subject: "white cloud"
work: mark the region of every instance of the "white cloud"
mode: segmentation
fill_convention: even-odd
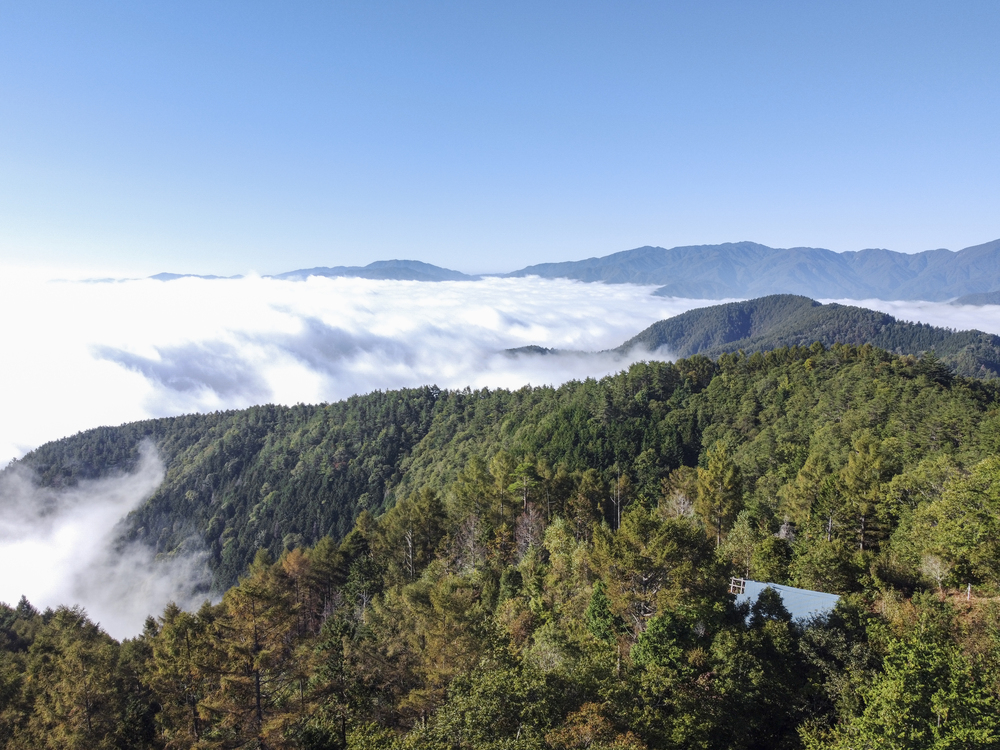
[[[118,638],[139,633],[146,615],[160,612],[168,602],[175,601],[184,606],[198,605],[208,578],[204,555],[196,552],[157,562],[149,549],[138,544],[116,544],[116,530],[121,519],[150,496],[164,477],[164,467],[151,446],[146,445],[135,473],[79,483],[76,487],[59,490],[37,487],[29,471],[20,465],[0,476],[0,601],[15,604],[23,594],[37,607],[53,607],[63,604],[82,604],[93,619]]]
[[[881,311],[892,315],[902,321],[917,322],[960,330],[977,329],[986,332],[1000,335],[1000,306],[996,305],[975,306],[971,305],[955,305],[939,302],[913,301],[900,301],[831,299],[822,301],[858,306]]]
[[[528,383],[551,383],[614,372],[628,363],[610,356],[510,357],[497,352],[530,344],[563,349],[598,350],[614,347],[652,322],[707,302],[652,297],[650,287],[590,284],[560,280],[514,279],[432,283],[313,278],[301,283],[258,278],[218,281],[185,279],[169,282],[142,280],[113,283],[47,282],[8,275],[0,284],[0,312],[6,321],[6,366],[0,374],[5,417],[0,424],[0,459],[18,456],[35,445],[95,426],[196,411],[243,407],[262,402],[285,403],[331,401],[374,390],[418,385],[515,387]]]
[[[374,390],[434,383],[442,387],[514,387],[608,374],[628,365],[628,361],[609,354],[570,354],[540,357],[504,354],[501,350],[533,344],[564,349],[599,350],[614,347],[652,322],[700,304],[694,301],[653,298],[648,287],[588,285],[575,282],[522,279],[427,283],[314,278],[302,283],[256,278],[221,281],[185,279],[167,283],[145,280],[111,283],[54,282],[8,275],[0,284],[0,312],[7,321],[5,366],[0,373],[5,418],[0,423],[0,450],[12,458],[41,443],[96,426],[189,412],[242,407],[264,402],[285,403],[331,401]],[[203,559],[197,555],[154,564],[150,551],[137,546],[116,549],[116,524],[154,491],[163,469],[150,453],[135,475],[88,482],[65,492],[37,489],[23,468],[7,473],[0,482],[0,600],[14,603],[23,593],[37,606],[80,603],[114,635],[132,635],[171,598],[189,604],[190,586],[204,575]]]
[[[190,412],[243,407],[262,402],[285,403],[331,401],[374,390],[433,384],[443,387],[515,387],[605,375],[622,369],[630,362],[610,354],[508,355],[502,350],[530,345],[595,352],[615,347],[655,321],[715,302],[653,297],[652,287],[596,284],[532,278],[432,283],[313,278],[301,283],[258,278],[212,281],[190,278],[166,283],[148,280],[107,283],[52,282],[28,275],[7,273],[0,281],[0,313],[5,321],[3,366],[0,370],[3,418],[0,422],[0,460],[11,459],[40,444],[90,427]],[[168,599],[187,596],[181,583],[197,580],[203,570],[198,555],[154,566],[148,551],[134,547],[112,553],[116,522],[152,492],[163,473],[154,456],[147,456],[136,475],[88,483],[62,494],[34,489],[24,473],[8,473],[0,487],[0,569],[4,570],[0,599],[13,603],[23,592],[36,604],[81,603],[114,634],[134,634],[147,613],[157,613]],[[902,319],[1000,333],[1000,307],[959,307],[937,303],[840,300],[886,311]]]

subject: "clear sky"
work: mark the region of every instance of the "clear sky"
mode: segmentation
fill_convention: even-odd
[[[775,246],[812,245],[843,251],[878,246],[908,252],[940,247],[957,249],[1000,237],[1000,3],[994,2],[606,2],[398,3],[258,2],[2,2],[0,6],[0,264],[43,265],[113,272],[269,273],[316,265],[361,264],[384,258],[415,258],[465,271],[511,270],[533,262],[584,258],[639,246],[752,240]]]

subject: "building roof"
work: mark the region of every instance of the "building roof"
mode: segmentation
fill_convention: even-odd
[[[771,583],[748,580],[743,580],[742,592],[737,594],[737,605],[747,600],[752,604],[763,590],[769,587],[781,595],[783,604],[795,620],[806,620],[815,616],[826,614],[835,607],[840,597],[836,595]]]

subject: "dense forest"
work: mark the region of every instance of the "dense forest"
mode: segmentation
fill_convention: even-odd
[[[833,303],[822,304],[807,297],[792,295],[773,295],[765,297],[696,309],[654,324],[620,346],[617,351],[627,352],[640,345],[652,351],[663,346],[675,356],[684,357],[700,354],[714,358],[721,354],[742,351],[749,353],[818,342],[830,347],[835,343],[859,345],[870,344],[894,353],[917,355],[933,351],[940,361],[958,374],[970,377],[993,378],[1000,375],[1000,336],[976,330],[956,331],[924,324],[899,321],[888,314],[864,308]]]
[[[118,644],[73,607],[39,612],[26,600],[0,610],[0,748],[809,748],[1000,748],[1000,384],[957,376],[934,357],[899,356],[872,346],[818,345],[635,365],[615,376],[552,388],[451,392],[430,388],[369,395],[322,407],[264,407],[93,430],[41,448],[23,459],[46,485],[59,486],[133,467],[143,440],[152,440],[168,465],[164,485],[129,521],[129,536],[148,540],[167,556],[194,533],[210,548],[222,599],[191,614],[172,607],[148,619],[144,633]],[[779,599],[765,592],[752,607],[738,608],[727,591],[731,575],[842,594],[832,614],[807,623],[792,620]]]

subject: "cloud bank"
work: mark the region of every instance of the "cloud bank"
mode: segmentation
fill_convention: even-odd
[[[151,550],[139,544],[117,545],[118,522],[153,493],[164,477],[164,467],[151,446],[146,445],[135,473],[82,483],[70,489],[58,490],[37,488],[29,471],[18,465],[0,477],[0,600],[14,605],[23,594],[37,607],[55,607],[61,604],[79,604],[111,634],[119,638],[138,634],[147,615],[160,612],[170,600],[189,607],[199,604],[210,581],[204,555],[193,551],[182,557],[156,561]]]
[[[0,371],[5,417],[0,423],[0,462],[11,459],[42,443],[94,426],[183,413],[245,407],[253,404],[331,401],[374,390],[433,384],[443,387],[514,387],[608,374],[629,364],[608,355],[540,357],[504,355],[501,350],[529,345],[590,351],[614,347],[651,323],[707,302],[651,297],[651,287],[586,284],[562,280],[514,279],[432,283],[316,278],[301,282],[256,278],[233,280],[180,279],[168,282],[141,280],[112,283],[51,282],[8,275],[0,283],[0,311],[6,320],[6,366]]]
[[[331,401],[374,390],[434,384],[447,388],[551,384],[617,372],[636,358],[667,357],[668,353],[635,353],[629,358],[584,352],[613,348],[654,322],[715,301],[653,297],[651,287],[526,278],[432,283],[319,278],[298,282],[253,277],[235,280],[180,279],[168,282],[141,280],[111,283],[55,282],[9,273],[0,278],[0,312],[6,321],[0,387],[4,417],[0,422],[0,461],[7,461],[44,442],[100,425],[271,402],[287,404]],[[115,524],[155,490],[163,470],[151,452],[134,475],[85,484],[64,493],[37,490],[22,471],[9,472],[0,483],[0,599],[13,604],[24,593],[38,606],[80,603],[113,634],[134,635],[147,614],[160,612],[167,601],[193,602],[192,591],[205,574],[200,556],[156,562],[142,547],[114,548]],[[886,311],[902,319],[1000,333],[1000,307],[960,307],[938,303],[837,300]],[[503,352],[530,345],[582,352],[543,356]]]
[[[860,300],[840,299],[825,299],[821,302],[836,302],[841,304],[858,306],[885,312],[903,321],[923,323],[958,330],[966,330],[975,329],[994,334],[1000,335],[1000,305],[956,305],[940,302],[912,301],[887,301],[875,299]]]

